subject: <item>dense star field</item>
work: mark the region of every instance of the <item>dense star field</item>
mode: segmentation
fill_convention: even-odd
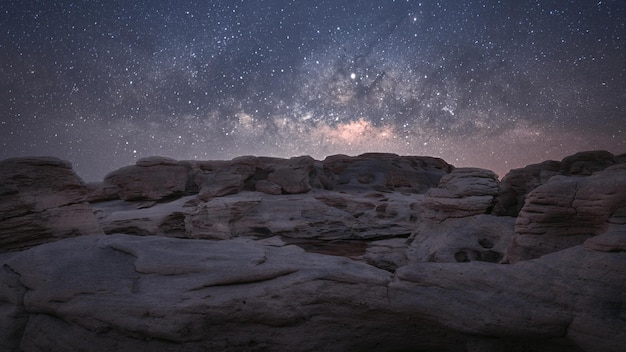
[[[352,155],[370,151],[441,157],[457,166],[478,166],[494,170],[501,175],[512,168],[547,159],[560,159],[581,150],[605,149],[618,154],[626,149],[626,1],[561,1],[410,1],[275,0],[237,1],[81,1],[5,0],[0,7],[0,159],[17,156],[52,155],[71,161],[79,175],[89,181],[101,179],[106,172],[152,154],[182,159],[227,159],[247,154],[286,157],[308,154],[318,159],[337,153]]]

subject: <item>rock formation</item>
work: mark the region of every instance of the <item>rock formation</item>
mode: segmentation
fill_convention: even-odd
[[[54,240],[74,236],[102,233],[91,208],[85,200],[87,192],[87,187],[73,171],[69,163],[55,158],[17,158],[0,161],[0,250],[5,251],[28,247]]]
[[[0,351],[207,351],[389,351],[412,350],[468,351],[539,350],[562,351],[620,351],[626,342],[626,158],[605,152],[584,152],[557,162],[546,162],[511,171],[500,183],[492,171],[474,168],[455,168],[440,159],[387,154],[337,155],[318,161],[308,157],[289,158],[241,157],[228,161],[179,161],[158,157],[147,158],[108,174],[101,183],[85,185],[73,172],[69,163],[53,158],[23,158],[0,161]]]

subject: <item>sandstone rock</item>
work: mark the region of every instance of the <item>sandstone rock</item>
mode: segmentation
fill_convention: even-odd
[[[502,260],[511,242],[513,236],[515,219],[507,217],[498,217],[490,215],[475,215],[470,217],[458,218],[449,218],[439,222],[426,221],[421,223],[413,234],[410,249],[407,254],[410,263],[425,262],[461,262],[480,261],[497,263]]]
[[[587,177],[577,177],[555,176],[547,183],[537,188],[529,194],[516,222],[515,233],[512,243],[507,253],[506,260],[512,263],[537,257],[583,243],[587,239],[605,232],[614,213],[622,213],[626,203],[626,168],[616,167],[599,172]]]
[[[514,169],[505,175],[500,184],[500,193],[496,200],[496,204],[494,208],[494,213],[501,216],[509,216],[516,217],[524,204],[526,196],[529,192],[548,181],[551,177],[559,174],[561,167],[561,163],[556,161],[546,161],[541,163],[529,165],[523,168]]]
[[[408,265],[397,270],[395,279],[390,285],[390,300],[407,311],[419,311],[436,322],[473,335],[499,337],[516,336],[525,341],[540,338],[565,338],[570,341],[569,349],[588,351],[621,351],[626,340],[626,323],[622,306],[626,299],[626,252],[606,253],[585,250],[580,245],[541,258],[512,265],[497,265],[479,262],[461,264],[439,263],[425,263]],[[538,350],[554,350],[544,346]]]
[[[97,215],[99,223],[105,233],[110,234],[120,233],[140,235],[158,235],[174,237],[187,237],[188,231],[185,225],[185,219],[195,208],[195,196],[188,196],[166,203],[160,203],[148,208],[137,208],[136,204],[129,202],[118,200],[94,204],[93,207]]]
[[[198,175],[195,182],[200,189],[198,197],[202,200],[207,200],[213,198],[237,193],[242,189],[244,180],[243,175],[236,173],[227,172],[220,172]]]
[[[186,219],[188,234],[190,238],[224,239],[242,236],[257,236],[264,237],[276,235],[292,238],[300,238],[334,240],[344,239],[376,239],[403,236],[407,237],[413,230],[418,214],[419,197],[399,194],[346,194],[324,191],[318,191],[314,193],[274,196],[256,192],[242,192],[238,194],[213,199],[197,207]]]
[[[29,316],[28,322],[21,321],[23,332],[20,348],[26,351],[42,349],[61,350],[88,349],[92,351],[126,350],[207,350],[236,351],[249,349],[314,351],[361,350],[379,345],[386,349],[409,348],[417,343],[413,340],[421,334],[400,329],[392,311],[384,309],[390,276],[388,272],[338,257],[307,253],[295,246],[269,247],[242,241],[200,241],[115,235],[106,237],[83,237],[49,246],[41,246],[8,260],[6,264],[20,276],[22,284],[29,289],[29,294],[24,296],[23,305]],[[419,331],[432,334],[431,340],[447,343],[436,335],[441,330],[425,324]],[[66,257],[67,250],[76,255]]]
[[[500,186],[501,190],[500,194],[497,199],[494,213],[498,215],[511,216],[517,216],[523,205],[527,194],[534,189],[548,181],[551,177],[556,175],[577,176],[588,176],[597,171],[603,170],[617,164],[626,162],[626,158],[622,158],[614,155],[606,151],[586,151],[569,156],[560,161],[546,161],[538,164],[534,164],[521,168],[512,170],[503,178]]]
[[[597,150],[599,151],[590,151],[580,152],[564,158],[561,162],[561,167],[560,174],[568,176],[588,176],[593,174],[594,172],[603,170],[617,163],[618,161],[616,157],[611,153],[607,151]]]
[[[177,197],[185,194],[187,190],[190,176],[190,171],[189,167],[172,159],[159,157],[149,157],[151,158],[140,159],[134,166],[127,166],[112,172],[105,176],[103,187],[118,187],[118,199],[127,200],[153,200],[157,201],[173,197]]]
[[[588,249],[605,252],[613,252],[626,251],[626,226],[620,226],[610,225],[609,230],[606,232],[596,236],[590,238],[583,243],[584,247]]]
[[[5,349],[31,351],[45,349],[60,351],[86,349],[94,351],[105,350],[237,351],[250,349],[311,351],[370,350],[473,350],[481,346],[564,351],[619,351],[626,340],[626,326],[618,302],[626,301],[626,252],[609,253],[586,250],[579,246],[515,265],[500,265],[481,262],[461,263],[419,263],[400,267],[395,274],[341,257],[310,253],[278,241],[262,242],[245,240],[203,241],[149,236],[110,235],[66,239],[0,258],[4,270],[3,281],[14,284],[0,287],[0,306],[15,313],[0,316],[0,326],[9,326],[11,338],[3,341]]]
[[[267,180],[280,186],[285,193],[291,194],[306,193],[312,189],[310,182],[310,175],[314,169],[314,159],[308,157],[291,158],[284,167],[277,168],[268,174]]]
[[[439,183],[438,187],[429,189],[425,196],[422,206],[422,218],[432,221],[442,221],[448,218],[452,218],[465,217],[480,214],[490,213],[493,206],[495,197],[498,193],[498,179],[496,174],[489,170],[474,168],[457,168],[449,174],[442,177]]]
[[[42,157],[40,158],[23,158],[7,159],[0,162],[0,232],[0,251],[15,250],[24,248],[66,237],[101,233],[92,209],[85,201],[87,189],[84,183],[73,171],[69,163],[56,158]]]
[[[255,183],[255,190],[261,192],[268,194],[274,195],[278,195],[282,194],[282,187],[276,183],[270,182],[266,180],[260,180]]]
[[[376,153],[369,153],[354,157],[342,155],[328,156],[323,162],[323,172],[326,188],[338,191],[370,190],[381,191],[394,191],[410,193],[424,193],[430,188],[436,186],[442,176],[450,172],[454,167],[441,159],[426,157],[399,156],[394,154]]]

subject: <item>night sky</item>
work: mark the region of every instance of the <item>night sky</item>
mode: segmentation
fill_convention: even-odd
[[[617,154],[626,152],[626,1],[563,0],[439,1],[245,0],[240,1],[84,0],[65,1],[3,0],[0,6],[0,158],[49,154],[72,162],[77,173],[87,181],[98,181],[108,172],[146,156],[159,155],[180,159],[229,159],[242,155],[291,156],[310,155],[317,159],[334,154],[355,155],[370,151],[441,157],[456,166],[476,166],[492,169],[502,176],[510,169],[549,159],[557,160],[581,150],[605,149]]]

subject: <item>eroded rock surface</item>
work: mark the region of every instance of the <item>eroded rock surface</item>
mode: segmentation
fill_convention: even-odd
[[[87,190],[86,186],[82,181],[73,171],[69,163],[56,158],[46,157],[37,158],[17,158],[0,161],[0,251],[14,250],[32,246],[61,238],[89,234],[102,233],[91,208],[85,201]]]
[[[500,193],[497,198],[494,213],[498,215],[507,216],[517,216],[524,205],[525,199],[528,193],[546,182],[555,175],[574,176],[582,177],[591,175],[595,172],[603,170],[616,164],[626,163],[626,154],[614,155],[606,151],[586,151],[569,156],[560,161],[545,161],[541,163],[529,165],[523,168],[513,169],[503,177],[500,186]]]
[[[422,206],[422,218],[434,221],[442,221],[448,218],[459,218],[491,212],[495,199],[499,192],[497,175],[493,171],[476,168],[457,168],[450,173],[442,177],[437,187],[430,188],[426,193]]]
[[[511,263],[534,258],[550,253],[581,244],[592,237],[605,233],[611,224],[623,226],[626,203],[626,164],[619,164],[587,177],[559,176],[551,178],[549,182],[535,189],[529,194],[516,222],[514,239],[507,253],[507,261]]]
[[[152,156],[110,174],[103,182],[85,186],[65,162],[52,158],[11,159],[0,162],[0,241],[0,325],[0,351],[112,351],[347,351],[443,350],[448,351],[620,351],[626,342],[626,271],[626,158],[602,152],[590,152],[528,168],[500,184],[492,171],[473,168],[455,168],[440,159],[368,153],[357,157],[336,155],[319,162],[308,157],[288,158],[242,157],[227,161],[180,161]],[[499,210],[507,187],[515,200]],[[515,207],[524,199],[519,218]]]

